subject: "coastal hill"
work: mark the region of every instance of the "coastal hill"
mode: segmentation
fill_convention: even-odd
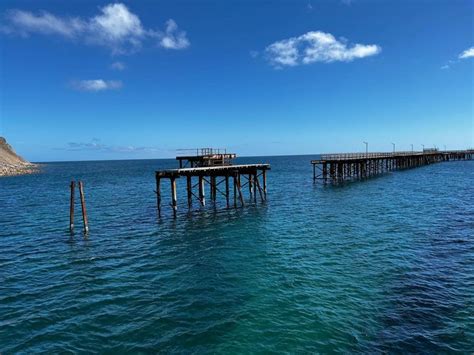
[[[0,137],[0,176],[8,176],[26,174],[32,173],[36,171],[35,165],[30,163],[18,155],[16,153],[12,147],[8,144],[5,138]]]
[[[19,164],[26,163],[26,162],[22,157],[18,156],[10,145],[9,145],[4,137],[0,137],[0,163],[10,164],[14,165],[15,164]]]

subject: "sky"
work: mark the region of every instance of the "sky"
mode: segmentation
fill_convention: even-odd
[[[463,149],[474,146],[474,0],[415,0],[207,1],[194,0],[128,1],[2,1],[0,8],[0,136],[4,136],[19,154],[32,161],[168,158],[176,156],[176,148],[220,147],[244,156],[305,154],[366,151],[364,141],[369,143],[369,151],[392,151],[394,142],[397,150],[420,150],[422,145],[444,149]]]

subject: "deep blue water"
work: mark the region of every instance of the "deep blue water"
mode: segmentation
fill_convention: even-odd
[[[365,181],[326,187],[312,183],[311,156],[241,158],[240,163],[267,162],[273,164],[268,176],[268,202],[236,209],[209,206],[187,213],[184,181],[178,181],[179,216],[175,221],[170,216],[168,183],[164,185],[164,218],[157,220],[153,175],[156,169],[175,166],[174,160],[51,163],[43,165],[43,174],[0,179],[0,352],[4,354],[23,352],[172,352],[181,353],[320,352],[473,352],[474,345],[474,162],[446,162],[409,170],[394,172]],[[69,183],[71,179],[83,179],[91,230],[87,239],[82,234],[78,203],[76,207],[76,232],[73,238],[69,233]]]

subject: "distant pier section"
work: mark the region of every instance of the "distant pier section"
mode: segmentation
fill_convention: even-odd
[[[321,155],[320,159],[311,161],[313,168],[313,181],[321,180],[325,183],[338,183],[350,180],[364,179],[385,173],[390,171],[413,168],[440,162],[462,160],[472,160],[474,156],[474,149],[463,150],[441,151],[437,149],[425,149],[422,151],[412,151],[406,152],[402,151],[389,153],[351,153],[329,154]]]
[[[170,180],[171,204],[174,217],[176,217],[178,208],[177,195],[177,179],[182,177],[186,178],[187,207],[191,209],[195,199],[201,207],[206,205],[206,189],[209,193],[209,199],[212,203],[216,203],[218,195],[224,196],[227,209],[232,205],[236,207],[245,205],[244,189],[248,190],[250,201],[257,202],[257,192],[262,202],[266,201],[267,191],[267,179],[266,172],[271,169],[269,164],[256,164],[234,165],[233,161],[237,155],[233,153],[228,153],[226,149],[206,148],[200,148],[191,150],[180,150],[176,158],[179,163],[179,168],[175,169],[156,171],[156,192],[158,213],[161,217],[161,207],[162,199],[161,184],[162,180]]]

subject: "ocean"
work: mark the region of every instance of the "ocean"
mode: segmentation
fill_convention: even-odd
[[[124,352],[145,353],[261,353],[276,352],[297,353],[474,352],[474,161],[445,162],[408,170],[391,172],[371,179],[336,186],[313,184],[310,160],[317,156],[239,158],[237,163],[270,163],[272,168],[268,173],[268,201],[254,204],[249,201],[244,208],[225,209],[223,195],[215,206],[209,201],[204,209],[195,202],[193,211],[187,211],[184,179],[178,180],[178,219],[172,219],[168,184],[163,184],[163,217],[157,218],[154,170],[176,167],[175,160],[148,160],[44,163],[40,174],[0,178],[0,353]],[[91,233],[84,238],[77,194],[75,235],[69,233],[69,184],[71,180],[83,180]]]

